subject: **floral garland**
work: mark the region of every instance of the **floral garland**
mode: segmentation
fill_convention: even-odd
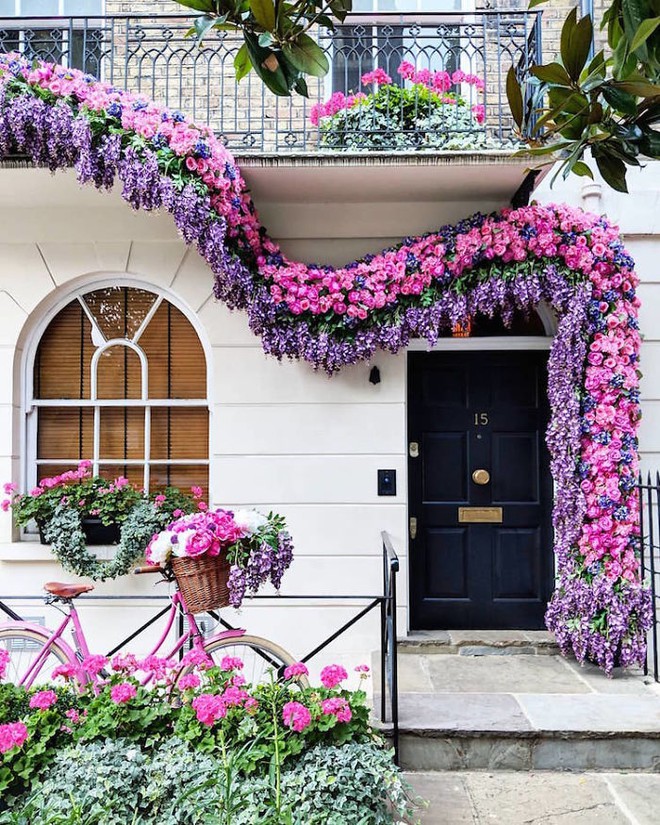
[[[80,511],[60,504],[45,528],[45,537],[51,544],[51,550],[63,568],[77,575],[99,581],[116,578],[127,574],[135,563],[144,556],[145,551],[154,534],[158,532],[170,516],[160,511],[151,503],[143,502],[134,507],[121,525],[120,541],[112,560],[102,561],[88,548],[82,527]]]
[[[251,330],[261,337],[264,350],[277,357],[301,358],[330,373],[372,356],[378,349],[396,353],[417,336],[433,344],[442,332],[478,312],[510,319],[516,309],[530,311],[545,299],[561,318],[549,359],[549,393],[552,415],[547,437],[556,492],[554,515],[558,581],[546,618],[563,651],[574,650],[579,659],[590,658],[610,673],[614,665],[644,661],[645,635],[651,621],[649,590],[640,582],[638,502],[634,487],[638,470],[637,431],[640,416],[637,367],[640,343],[634,265],[621,243],[617,229],[604,219],[566,206],[532,206],[488,216],[480,214],[338,268],[289,261],[261,225],[243,180],[230,154],[208,128],[193,125],[183,115],[74,71],[43,63],[32,65],[16,55],[0,56],[0,157],[19,153],[52,170],[75,167],[79,181],[109,189],[118,178],[124,199],[137,209],[169,211],[186,243],[195,243],[215,276],[215,295],[230,307],[246,310]]]

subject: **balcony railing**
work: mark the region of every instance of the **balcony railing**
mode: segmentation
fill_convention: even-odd
[[[237,84],[232,63],[242,41],[230,33],[210,33],[201,49],[186,36],[191,16],[127,16],[35,18],[0,18],[0,51],[14,51],[84,70],[118,87],[142,93],[209,126],[238,154],[378,149],[385,151],[460,149],[477,151],[511,147],[512,122],[505,96],[506,73],[512,64],[521,78],[541,56],[540,12],[516,11],[430,14],[403,15],[396,13],[354,14],[333,35],[319,34],[319,41],[330,59],[331,70],[324,79],[309,79],[309,97],[275,98],[253,73]],[[458,78],[444,94],[444,104],[428,103],[426,96],[412,91],[404,102],[399,94],[392,94],[377,111],[360,104],[329,121],[312,122],[313,106],[328,100],[333,93],[370,92],[373,87],[360,88],[361,76],[380,67],[398,86],[412,88],[396,71],[403,61],[432,72],[445,72]],[[478,83],[463,82],[457,72],[480,78]]]

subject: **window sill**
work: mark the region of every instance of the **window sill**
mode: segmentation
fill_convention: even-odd
[[[34,562],[56,562],[49,545],[43,545],[35,541],[21,541],[23,542],[0,543],[0,562],[15,562],[19,563]],[[117,545],[103,546],[99,545],[93,548],[95,555],[102,560],[108,560],[113,558],[117,549]]]

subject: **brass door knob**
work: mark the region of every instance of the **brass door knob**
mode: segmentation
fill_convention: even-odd
[[[482,485],[487,485],[490,481],[490,473],[485,469],[476,469],[472,474],[472,479],[475,484]]]

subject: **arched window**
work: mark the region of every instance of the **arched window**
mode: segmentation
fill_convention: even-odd
[[[38,344],[33,367],[33,393],[28,405],[28,441],[31,450],[29,474],[34,481],[76,466],[81,459],[92,460],[95,472],[106,477],[124,475],[137,485],[152,490],[169,486],[189,487],[196,484],[208,491],[208,429],[207,371],[204,352],[196,331],[183,313],[163,297],[147,290],[125,286],[108,286],[78,295],[52,318]]]

